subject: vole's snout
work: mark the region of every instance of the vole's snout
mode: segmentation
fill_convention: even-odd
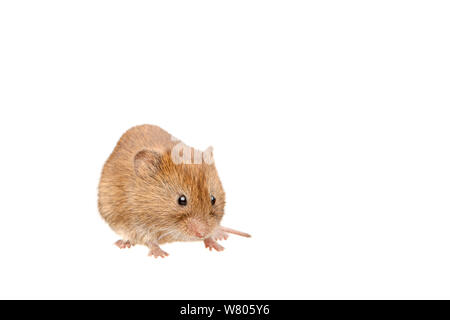
[[[205,236],[205,234],[198,232],[194,232],[194,235],[199,238],[204,238]]]
[[[204,223],[199,220],[195,218],[191,218],[188,222],[187,220],[187,226],[189,233],[190,233],[194,236],[200,238],[205,238],[208,232],[207,227]]]

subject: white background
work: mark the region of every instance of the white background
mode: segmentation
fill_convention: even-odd
[[[450,298],[450,150],[450,61],[450,5],[445,1],[90,1],[1,1],[0,6],[0,192],[0,298],[132,298],[145,299],[286,298],[290,299],[341,298]],[[157,124],[196,148],[214,145],[216,163],[228,196],[224,225],[251,232],[252,239],[232,237],[224,243],[225,252],[208,252],[201,243],[175,243],[162,247],[171,254],[165,260],[149,258],[145,246],[122,251],[112,245],[117,238],[96,212],[97,186],[103,164],[123,132],[135,125],[144,123]]]

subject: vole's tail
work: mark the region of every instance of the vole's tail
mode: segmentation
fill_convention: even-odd
[[[251,235],[250,234],[239,231],[229,228],[221,226],[222,227],[220,227],[222,231],[233,234],[245,237],[251,237]]]

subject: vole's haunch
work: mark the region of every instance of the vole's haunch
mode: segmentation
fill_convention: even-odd
[[[128,248],[136,244],[147,245],[150,250],[149,255],[156,257],[164,257],[169,255],[158,246],[161,244],[176,241],[203,241],[207,248],[220,251],[224,248],[216,241],[227,239],[229,233],[250,237],[248,234],[220,226],[221,221],[224,214],[225,194],[212,158],[211,148],[203,152],[188,147],[157,126],[143,125],[129,129],[121,138],[103,168],[99,186],[98,206],[100,213],[113,230],[123,238],[115,243],[121,248]]]

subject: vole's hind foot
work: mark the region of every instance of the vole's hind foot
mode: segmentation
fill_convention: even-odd
[[[206,239],[205,238],[204,243],[206,248],[209,248],[210,252],[213,248],[214,249],[217,251],[223,251],[224,249],[225,248],[218,243],[212,238],[211,237]]]
[[[158,245],[154,244],[149,244],[148,247],[149,247],[149,251],[148,256],[152,256],[156,258],[160,257],[162,258],[166,258],[164,257],[169,256],[169,254],[161,249]]]
[[[121,249],[128,248],[132,248],[130,247],[135,245],[130,243],[132,242],[123,240],[119,240],[115,242],[115,245]]]

